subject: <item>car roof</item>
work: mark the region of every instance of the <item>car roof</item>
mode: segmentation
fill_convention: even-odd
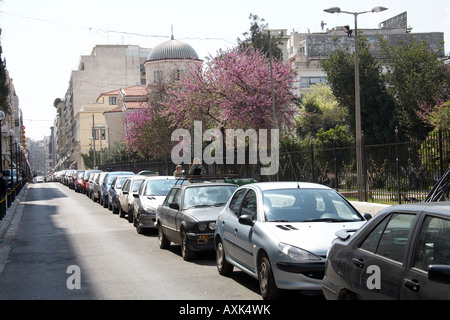
[[[248,184],[241,186],[241,188],[247,187],[253,187],[262,191],[272,190],[287,189],[321,189],[334,190],[329,187],[320,184],[307,182],[282,182],[277,181],[273,182],[260,182]]]
[[[146,181],[151,180],[173,180],[177,178],[173,176],[148,176],[142,175],[138,175],[136,176],[141,176],[145,178]]]
[[[182,184],[176,185],[172,187],[182,188],[201,187],[220,186],[232,186],[239,187],[238,185],[230,183],[222,182],[199,182],[201,183],[196,183]]]
[[[445,201],[443,202],[426,202],[406,204],[393,205],[383,210],[384,211],[390,211],[388,212],[397,211],[411,211],[416,212],[437,213],[446,215],[450,217],[450,201]]]

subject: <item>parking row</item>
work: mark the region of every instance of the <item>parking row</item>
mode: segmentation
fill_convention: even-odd
[[[322,294],[328,299],[450,299],[450,203],[438,205],[420,204],[388,207],[371,219],[371,215],[358,212],[347,199],[333,189],[319,184],[300,182],[257,182],[223,178],[204,181],[199,177],[160,176],[153,173],[86,171],[62,172],[56,180],[79,192],[131,222],[139,234],[149,229],[157,229],[159,247],[166,250],[174,243],[180,245],[183,259],[187,261],[194,259],[199,251],[215,251],[218,274],[228,277],[236,267],[258,280],[263,299],[278,299],[282,293],[291,290]]]

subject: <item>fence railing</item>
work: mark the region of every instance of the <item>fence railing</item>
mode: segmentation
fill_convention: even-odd
[[[423,200],[436,182],[450,165],[450,136],[449,131],[430,135],[426,140],[400,142],[397,131],[392,143],[373,145],[363,145],[364,191],[366,201],[402,203]],[[212,174],[221,173],[237,173],[242,177],[253,178],[259,181],[303,181],[319,183],[329,186],[337,190],[345,196],[351,198],[357,198],[357,183],[355,146],[341,146],[337,140],[328,148],[315,149],[313,141],[309,146],[292,150],[284,146],[280,152],[280,161],[278,174],[274,176],[266,176],[260,175],[260,165],[213,165],[207,166],[207,172]],[[176,165],[169,161],[158,160],[144,162],[105,164],[98,168],[102,170],[123,170],[137,172],[144,170],[156,171],[163,175],[172,175]]]

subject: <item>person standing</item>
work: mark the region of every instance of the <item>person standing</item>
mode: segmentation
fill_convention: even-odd
[[[173,174],[176,177],[183,177],[182,165],[181,167],[181,165],[177,165],[176,168],[176,169]]]

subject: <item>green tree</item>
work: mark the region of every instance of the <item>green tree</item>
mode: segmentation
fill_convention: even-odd
[[[282,49],[280,48],[282,44],[282,38],[283,34],[279,34],[275,36],[271,35],[269,42],[268,24],[264,21],[266,20],[260,18],[256,15],[250,14],[249,18],[251,21],[250,30],[242,34],[246,37],[242,40],[239,38],[237,39],[238,43],[241,48],[246,48],[251,47],[259,50],[269,57],[270,47],[272,48],[272,56],[274,60],[279,60],[283,58]]]
[[[0,106],[2,110],[6,113],[9,109],[9,103],[8,99],[9,93],[9,87],[7,74],[6,69],[5,62],[2,58],[2,47],[0,44]],[[1,34],[1,28],[0,30],[0,36]]]
[[[365,137],[366,144],[380,143],[392,141],[392,133],[395,127],[394,117],[395,113],[395,102],[392,97],[388,94],[382,74],[382,66],[378,60],[372,55],[369,44],[366,38],[361,37],[359,44],[360,88],[361,122],[361,127]],[[347,116],[346,120],[351,132],[355,132],[355,104],[354,53],[350,53],[348,48],[339,48],[336,53],[330,55],[330,57],[322,63],[322,67],[327,74],[327,78],[333,93],[341,107],[345,108]]]
[[[442,58],[442,50],[436,50],[430,49],[424,41],[417,42],[412,39],[395,45],[384,40],[380,40],[380,55],[383,64],[386,68],[385,76],[391,96],[395,97],[396,102],[398,106],[397,111],[396,120],[399,124],[399,129],[408,135],[420,138],[424,138],[432,128],[424,125],[418,113],[420,105],[435,105],[435,100],[443,97],[448,89],[450,81],[450,74],[446,65]]]
[[[330,87],[325,84],[318,84],[311,87],[311,90],[305,94],[300,103],[300,112],[296,119],[297,134],[302,139],[315,138],[320,129],[327,130],[334,128],[338,125],[345,123],[345,109],[341,107],[334,96]]]

